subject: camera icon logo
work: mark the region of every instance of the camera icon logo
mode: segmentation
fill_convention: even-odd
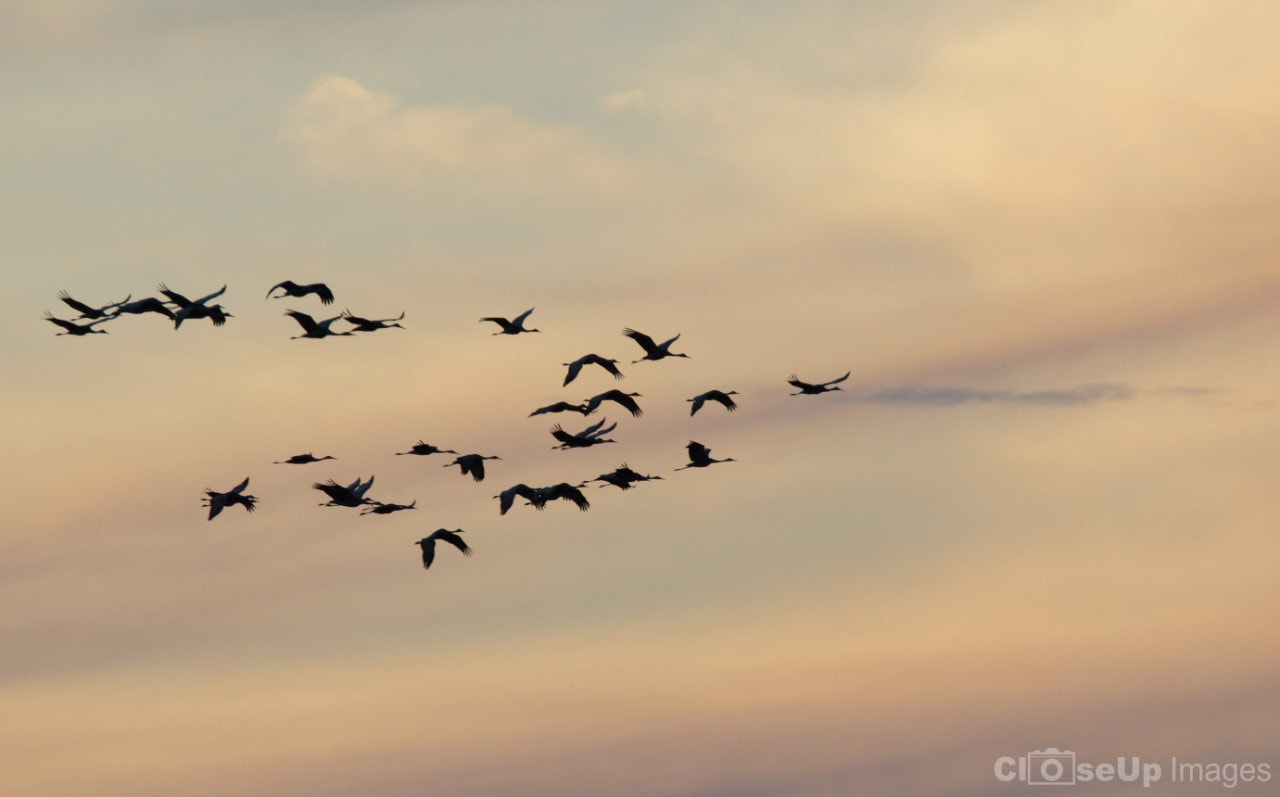
[[[1071,751],[1063,751],[1051,746],[1043,750],[1026,753],[1027,773],[1027,785],[1074,785],[1076,781],[1076,754]]]

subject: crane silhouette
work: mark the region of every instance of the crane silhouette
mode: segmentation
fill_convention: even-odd
[[[737,405],[730,396],[739,394],[732,390],[726,392],[714,389],[685,400],[692,403],[690,415],[696,415],[698,411],[702,408],[707,401],[714,401],[719,403],[731,412],[737,410]]]
[[[648,360],[654,361],[670,357],[676,357],[689,358],[689,355],[682,353],[674,353],[670,351],[670,346],[680,338],[680,334],[660,344],[656,344],[652,337],[629,328],[623,330],[623,334],[637,343],[645,352],[645,356],[639,360],[634,360],[633,364]]]
[[[449,530],[441,528],[437,530],[430,535],[419,540],[415,544],[420,546],[422,554],[423,569],[429,569],[434,560],[436,541],[443,541],[455,547],[466,556],[471,556],[472,550],[459,535],[465,532],[461,529]]]
[[[274,462],[273,464],[308,464],[328,460],[332,460],[337,459],[329,454],[321,457],[315,457],[311,452],[294,455],[283,461]]]
[[[111,315],[117,317],[122,314],[142,314],[151,312],[162,315],[176,322],[176,316],[166,305],[163,301],[155,297],[148,297],[143,299],[127,302],[118,306]]]
[[[458,464],[462,475],[471,475],[476,482],[483,481],[485,476],[484,460],[501,460],[500,456],[482,456],[478,454],[459,455],[454,461],[441,466],[448,467]]]
[[[585,405],[587,410],[586,414],[589,415],[596,411],[604,401],[612,401],[618,403],[629,411],[634,418],[643,416],[643,411],[635,401],[633,397],[644,397],[637,392],[626,393],[616,389],[611,389],[586,400]]]
[[[843,390],[836,385],[848,379],[852,372],[848,372],[840,377],[826,382],[813,384],[804,382],[798,379],[796,375],[792,374],[789,380],[789,384],[797,388],[800,392],[789,394],[793,396],[800,395],[814,395],[832,391]]]
[[[585,405],[579,404],[572,404],[564,401],[560,401],[537,409],[530,413],[528,417],[532,417],[543,414],[565,412],[577,412],[586,415],[588,412]]]
[[[413,445],[409,451],[405,452],[395,452],[399,455],[420,455],[424,456],[439,453],[451,453],[457,455],[458,451],[441,449],[434,445],[426,443],[420,439],[417,443]]]
[[[404,319],[405,315],[403,311],[398,317],[389,319],[368,319],[352,315],[349,310],[344,310],[341,317],[354,325],[354,332],[373,332],[381,329],[394,328],[405,329],[402,325],[396,322]]]
[[[249,477],[246,477],[240,484],[225,492],[219,492],[206,488],[202,506],[209,508],[208,520],[213,520],[226,506],[241,505],[249,512],[254,512],[258,500],[255,496],[243,494],[249,483]]]
[[[327,285],[320,283],[301,285],[290,280],[286,280],[270,288],[265,298],[281,298],[290,297],[301,298],[311,294],[316,294],[324,305],[333,304],[334,295]],[[282,291],[280,295],[272,297],[272,293],[278,289]]]
[[[407,505],[392,503],[386,503],[375,501],[363,508],[360,513],[361,515],[376,514],[383,515],[405,510],[416,509],[416,500]]]
[[[615,443],[615,440],[602,438],[603,435],[608,433],[616,427],[616,422],[606,428],[602,428],[607,419],[602,419],[601,421],[575,434],[568,433],[558,424],[552,428],[551,435],[562,444],[552,449],[566,450],[572,448],[584,448],[605,443]]]
[[[94,308],[71,297],[67,291],[63,290],[59,294],[60,300],[68,306],[80,313],[78,319],[103,319],[112,317],[111,310],[118,308],[128,302],[131,298],[131,294],[122,301],[108,304],[98,308]]]
[[[371,504],[378,503],[364,496],[373,483],[375,477],[371,475],[368,481],[362,481],[360,477],[350,484],[345,486],[338,484],[335,480],[331,479],[323,483],[313,483],[312,488],[323,492],[331,499],[326,503],[320,506],[327,506],[360,507]]]
[[[292,318],[301,326],[304,331],[302,335],[290,337],[291,339],[308,338],[317,339],[334,336],[349,336],[355,334],[351,331],[341,332],[332,332],[331,325],[343,316],[337,316],[318,322],[308,314],[293,310],[288,310],[283,314]]]
[[[625,378],[616,365],[618,360],[604,358],[595,354],[587,354],[569,363],[563,363],[568,369],[562,386],[566,386],[575,380],[584,366],[591,364],[599,365],[614,376],[616,381]]]
[[[181,294],[168,289],[162,282],[157,289],[178,309],[174,316],[174,328],[178,329],[185,320],[206,318],[210,319],[215,326],[223,326],[228,318],[234,317],[219,304],[209,305],[208,302],[224,294],[227,289],[225,283],[220,290],[195,300],[191,300]]]
[[[690,461],[687,465],[674,469],[678,471],[690,468],[703,468],[717,463],[737,461],[731,458],[721,459],[714,459],[710,457],[711,450],[700,443],[692,441],[686,447]]]
[[[606,483],[599,486],[602,488],[611,485],[624,490],[631,489],[635,483],[653,480],[662,480],[661,476],[642,475],[630,468],[625,462],[620,467],[609,473],[603,474],[589,481],[601,481]]]
[[[493,322],[497,324],[501,327],[501,331],[492,334],[497,335],[501,334],[510,335],[524,333],[541,332],[537,329],[530,329],[523,326],[525,321],[535,308],[533,307],[511,320],[499,317],[485,317],[480,319],[480,322]]]
[[[78,324],[73,321],[57,318],[46,310],[44,319],[65,330],[56,334],[59,335],[84,336],[90,334],[107,334],[107,330],[92,328],[98,324],[111,320],[114,316],[93,320],[83,324]]]

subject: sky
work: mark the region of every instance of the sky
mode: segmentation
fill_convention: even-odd
[[[0,784],[6,793],[59,797],[192,794],[702,797],[1037,794],[1038,786],[998,779],[999,760],[1055,747],[1090,765],[1135,757],[1163,768],[1153,793],[1211,795],[1227,783],[1171,782],[1172,761],[1262,768],[1270,782],[1232,782],[1231,793],[1270,793],[1280,775],[1280,644],[1275,636],[1280,397],[1280,96],[1280,11],[1266,2],[991,0],[951,2],[544,2],[17,0],[0,5],[0,245],[6,519],[0,532]],[[94,305],[154,295],[159,284],[196,297],[225,286],[226,326],[134,315],[105,323],[106,335],[62,336],[41,315],[72,316],[59,291]],[[592,508],[496,509],[502,488],[588,480],[623,463],[663,478],[628,491],[588,486]],[[417,508],[381,517],[319,506],[312,482],[373,476],[372,497]],[[330,340],[299,340],[286,308],[327,317],[345,309],[406,327]],[[588,420],[528,412],[616,387],[641,393],[642,419],[612,407]],[[498,457],[480,484],[442,467],[451,457],[394,456],[418,441]],[[576,429],[607,416],[616,444],[554,452],[553,422]],[[248,478],[259,508],[206,519],[201,496]],[[413,542],[439,528],[464,529],[473,557],[443,546],[427,571]],[[623,327],[669,338],[690,358],[644,363]],[[283,279],[328,283],[338,302],[264,298]],[[563,364],[590,351],[621,360],[624,381],[591,367],[565,388]],[[498,337],[481,316],[513,316],[532,306],[536,334]],[[736,413],[712,405],[690,418],[686,399],[711,388],[739,391]],[[852,371],[841,392],[793,398],[788,376],[822,382]],[[736,462],[679,472],[691,439]],[[1141,784],[1091,780],[1071,793],[1117,795],[1145,791]],[[304,466],[272,464],[304,451],[337,459]]]

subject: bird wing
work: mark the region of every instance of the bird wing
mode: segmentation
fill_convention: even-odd
[[[617,379],[622,379],[624,376],[612,360],[601,357],[596,357],[591,361],[602,367]]]
[[[422,550],[422,559],[424,569],[429,568],[434,560],[435,541],[436,537],[433,534],[431,537],[425,538],[418,542]]]
[[[357,485],[351,489],[352,494],[358,499],[363,500],[363,497],[367,492],[374,482],[375,476],[371,475],[367,481],[361,482],[357,478]]]
[[[558,424],[551,429],[551,433],[554,438],[563,443],[569,444],[578,439],[573,435],[567,432]]]
[[[591,440],[597,439],[610,432],[617,427],[617,422],[607,427],[594,431],[589,434],[583,433],[581,436],[585,437]]]
[[[50,313],[46,312],[45,319],[70,332],[73,332],[80,329],[80,326],[71,321],[57,318]]]
[[[317,332],[319,328],[313,317],[303,312],[292,310],[287,310],[284,315],[293,318],[303,329],[307,333]]]
[[[208,520],[214,519],[222,510],[226,504],[224,495],[211,491],[207,491],[210,497],[207,505],[209,509]]]
[[[646,353],[652,353],[657,351],[657,347],[653,339],[645,334],[629,328],[623,330],[623,334],[634,341],[642,347]]]
[[[512,325],[519,327],[523,325],[523,323],[534,310],[536,308],[530,308],[516,317],[512,321]]]
[[[578,488],[566,483],[562,483],[554,486],[555,496],[553,497],[572,501],[578,507],[580,511],[587,511],[590,507],[589,502],[582,492]]]
[[[733,411],[737,409],[737,405],[729,395],[721,391],[713,391],[709,397],[714,400],[720,403],[730,411]]]
[[[851,375],[851,371],[838,378],[829,381],[821,384],[824,386],[828,386],[840,383],[848,379]]]
[[[793,373],[788,380],[789,384],[799,389],[805,389],[815,387],[812,385],[802,381]]]
[[[621,405],[629,411],[633,417],[642,417],[643,411],[636,402],[633,397],[619,391],[614,390],[609,392],[608,398]]]
[[[470,556],[472,551],[463,539],[458,535],[464,531],[460,529],[454,530],[439,529],[431,535],[431,537],[448,543],[454,546],[466,556]]]
[[[308,286],[310,291],[316,293],[323,304],[328,305],[334,303],[334,294],[328,286],[322,283],[318,283]]]
[[[690,400],[692,404],[690,415],[693,416],[701,409],[708,397],[707,394],[702,394]]]
[[[83,315],[91,315],[97,312],[97,310],[71,297],[66,291],[59,292],[59,298],[66,304],[73,309],[79,312]]]
[[[355,498],[349,489],[331,479],[327,482],[323,483],[313,483],[312,488],[323,492],[335,501],[341,501]]]
[[[689,457],[692,462],[700,461],[710,457],[710,449],[698,442],[692,441],[686,446]]]
[[[298,287],[295,283],[290,280],[285,280],[272,287],[266,295],[268,299],[275,290],[283,288],[285,291],[285,295],[289,295],[292,290]]]
[[[567,373],[562,386],[566,386],[576,379],[584,364],[584,360],[580,358],[571,363],[569,363]]]
[[[188,298],[181,294],[170,290],[163,282],[158,287],[158,291],[164,295],[168,300],[182,308],[190,307],[193,303]]]
[[[340,317],[358,326],[363,326],[373,324],[370,320],[350,314],[349,310],[344,310]]]
[[[672,344],[681,337],[681,333],[671,338],[659,345],[659,350],[667,351]]]
[[[577,434],[578,437],[587,437],[591,436],[599,430],[607,422],[607,418],[602,418],[600,421],[584,429]],[[597,407],[599,403],[597,400]]]
[[[203,305],[207,302],[224,294],[227,289],[227,285],[224,284],[221,289],[197,300],[192,304]]]
[[[228,495],[240,495],[244,489],[246,489],[249,483],[249,477],[246,477],[243,481],[229,491],[228,490]]]

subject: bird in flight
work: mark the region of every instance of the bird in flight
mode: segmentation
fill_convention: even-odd
[[[334,300],[334,295],[327,285],[320,283],[301,285],[289,280],[286,280],[274,286],[268,291],[267,298],[276,298],[293,297],[300,298],[313,293],[318,296],[324,305],[332,304]],[[272,293],[278,289],[283,291],[280,295],[272,297]]]
[[[424,569],[429,568],[434,560],[436,540],[445,542],[457,548],[463,555],[470,556],[472,551],[459,535],[463,533],[463,529],[447,530],[442,528],[437,530],[430,535],[421,539],[415,543],[421,547],[423,565]]]
[[[848,379],[852,372],[848,372],[840,377],[826,382],[813,384],[804,382],[798,379],[796,375],[792,374],[788,382],[800,391],[796,393],[788,394],[793,396],[800,395],[814,395],[832,391],[843,390],[836,385]]]
[[[523,325],[528,316],[533,312],[534,308],[533,307],[511,320],[505,318],[495,317],[485,317],[480,319],[480,322],[493,322],[497,324],[501,327],[501,331],[492,334],[497,335],[501,334],[512,335],[522,333],[541,332],[537,329],[527,329]]]
[[[225,324],[227,319],[233,316],[224,309],[221,304],[208,305],[209,301],[222,295],[227,289],[226,285],[217,291],[194,301],[179,293],[169,290],[166,285],[161,283],[157,290],[179,309],[174,316],[174,329],[179,328],[184,320],[206,318],[210,319],[215,326],[221,326]]]
[[[351,331],[341,332],[332,332],[331,325],[343,316],[337,316],[318,322],[311,315],[294,310],[288,310],[284,315],[292,318],[301,326],[304,331],[302,335],[290,337],[291,339],[308,338],[318,339],[333,336],[349,336],[355,334]]]
[[[730,391],[711,390],[700,394],[686,401],[692,402],[690,415],[693,416],[700,410],[707,401],[714,401],[720,403],[728,410],[732,412],[737,409],[737,405],[730,396],[734,395],[738,395],[737,391],[730,390]]]
[[[611,484],[623,490],[631,489],[634,483],[652,480],[663,480],[660,476],[643,475],[629,468],[628,464],[624,463],[610,473],[603,474],[589,481],[602,481],[606,483],[599,486],[603,488]]]
[[[614,401],[628,410],[634,418],[643,416],[643,411],[635,401],[633,397],[644,397],[637,392],[626,393],[616,389],[612,389],[585,400],[585,405],[587,410],[586,414],[591,414],[599,408],[603,401]]]
[[[121,301],[105,305],[99,308],[94,308],[71,297],[68,292],[64,290],[59,293],[60,300],[73,309],[79,312],[78,319],[103,319],[112,317],[110,311],[123,305],[131,299],[131,294]]]
[[[721,459],[714,459],[710,457],[711,450],[700,443],[692,441],[686,446],[690,461],[689,464],[675,469],[676,471],[691,468],[699,468],[706,467],[712,464],[737,461],[731,458]]]
[[[116,307],[111,317],[116,317],[121,314],[140,314],[152,312],[165,316],[171,320],[176,320],[174,313],[159,299],[155,297],[149,297],[142,299],[124,303]]]
[[[645,352],[645,356],[639,360],[633,361],[633,364],[648,360],[654,361],[670,357],[690,358],[687,354],[670,352],[670,346],[680,338],[680,334],[660,344],[656,344],[652,338],[645,334],[628,328],[623,330],[623,334],[637,343]]]
[[[361,515],[374,514],[390,514],[399,511],[416,509],[416,500],[407,505],[392,503],[386,503],[375,501],[364,508],[360,513]]]
[[[337,459],[329,454],[321,457],[315,457],[311,452],[294,455],[283,461],[274,462],[273,464],[307,464],[327,460]]]
[[[349,485],[344,486],[331,479],[324,483],[314,483],[312,488],[323,492],[331,499],[326,503],[320,506],[328,506],[363,507],[361,506],[377,503],[371,499],[364,497],[376,477],[371,475],[370,480],[362,481],[359,477]]]
[[[107,330],[92,328],[96,325],[112,319],[114,316],[98,319],[82,324],[78,324],[73,321],[57,318],[47,311],[44,318],[65,330],[56,334],[59,335],[85,336],[89,334],[107,334]]]
[[[544,487],[539,490],[539,497],[542,504],[559,499],[568,500],[574,503],[581,512],[590,509],[590,504],[581,491],[585,484],[573,485],[566,483],[560,483],[555,485]]]
[[[607,419],[603,419],[597,423],[575,434],[568,433],[558,424],[552,428],[551,435],[562,444],[552,449],[566,450],[572,448],[584,448],[605,443],[615,443],[615,440],[601,438],[617,426],[616,422],[606,428],[602,428]]]
[[[441,449],[434,445],[425,443],[420,439],[417,443],[413,445],[409,451],[405,452],[395,452],[399,455],[422,455],[424,456],[439,453],[451,453],[457,455],[457,451]]]
[[[226,507],[239,504],[244,507],[249,513],[254,511],[258,500],[255,496],[243,494],[249,483],[249,478],[247,477],[240,483],[227,492],[219,492],[206,488],[202,506],[209,508],[208,520],[212,520]]]
[[[533,488],[523,483],[519,483],[502,491],[492,498],[499,500],[500,515],[505,515],[513,505],[517,496],[523,498],[538,510],[542,510],[546,503],[541,499],[540,488]]]
[[[482,456],[477,454],[459,455],[454,461],[443,466],[447,467],[458,465],[463,475],[471,475],[476,482],[483,481],[485,475],[484,460],[500,460],[500,456]]]
[[[405,315],[403,311],[397,318],[383,319],[368,319],[352,315],[349,310],[344,310],[341,317],[354,325],[354,332],[370,332],[394,327],[404,329],[402,325],[397,322],[403,319]]]
[[[595,364],[600,366],[613,375],[617,381],[625,377],[616,366],[617,359],[607,359],[595,354],[587,354],[569,363],[564,363],[568,370],[562,386],[566,386],[575,380],[585,365]]]
[[[561,401],[537,409],[530,413],[528,417],[532,417],[543,414],[564,412],[568,411],[580,413],[584,415],[588,414],[585,405],[568,403],[568,402]]]

